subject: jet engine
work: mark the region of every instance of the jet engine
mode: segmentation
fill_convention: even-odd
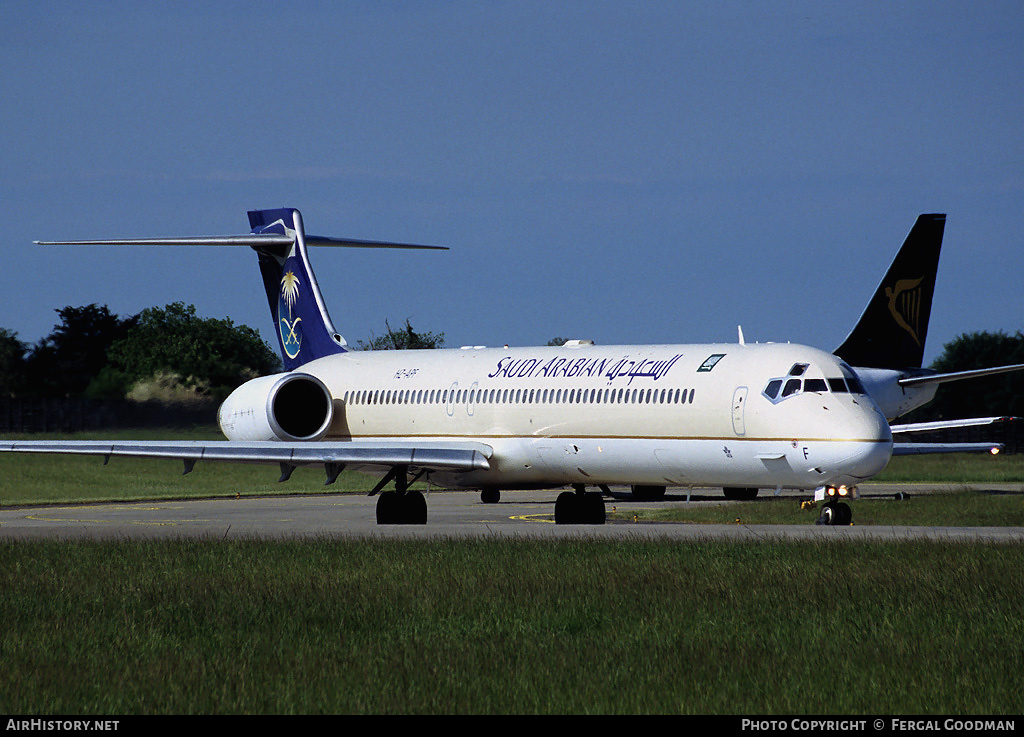
[[[223,402],[218,411],[218,424],[228,440],[259,441],[274,440],[293,441],[313,441],[321,439],[327,432],[333,417],[333,404],[330,392],[324,383],[311,375],[300,373],[284,373],[254,379],[240,386]]]

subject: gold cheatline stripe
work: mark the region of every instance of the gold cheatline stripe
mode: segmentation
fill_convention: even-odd
[[[373,434],[375,435],[325,436],[321,441],[360,441],[368,439],[454,439],[473,442],[489,439],[531,439],[535,440],[570,439],[593,440],[688,440],[746,442],[836,442],[887,443],[891,441],[874,438],[804,438],[782,437],[761,437],[753,438],[734,436],[649,436],[627,435],[522,435],[511,434],[505,435],[488,434],[484,435],[444,434]]]

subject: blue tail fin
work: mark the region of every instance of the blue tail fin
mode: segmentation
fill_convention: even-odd
[[[301,215],[295,208],[249,211],[248,215],[252,234],[283,234],[293,239],[292,245],[253,246],[259,257],[259,263],[272,315],[275,321],[285,370],[292,370],[314,359],[345,352],[346,341],[337,333],[329,316],[307,256],[305,237]]]

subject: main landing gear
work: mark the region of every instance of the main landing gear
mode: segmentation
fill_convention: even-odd
[[[573,487],[574,491],[565,491],[558,495],[555,505],[555,524],[604,524],[606,519],[605,507],[602,492],[586,492],[584,485],[576,483]]]
[[[370,496],[376,495],[385,485],[394,480],[396,490],[380,492],[376,507],[377,524],[427,524],[427,508],[424,496],[421,492],[409,489],[410,485],[420,477],[421,473],[410,479],[407,466],[396,466],[386,475],[370,493]]]

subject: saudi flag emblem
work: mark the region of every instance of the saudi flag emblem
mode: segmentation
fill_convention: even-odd
[[[284,275],[281,280],[278,315],[279,319],[279,330],[284,350],[288,357],[294,359],[299,353],[301,345],[301,332],[297,329],[302,317],[293,317],[293,309],[298,299],[300,281],[293,271],[289,270]]]

